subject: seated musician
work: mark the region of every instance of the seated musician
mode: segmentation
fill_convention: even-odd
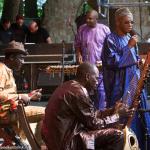
[[[128,115],[133,113],[133,110],[128,110],[122,103],[117,103],[114,108],[107,109],[103,111],[96,110],[88,94],[91,90],[95,89],[98,83],[99,71],[94,64],[87,63],[83,63],[77,68],[76,80],[67,81],[62,85],[55,90],[49,101],[45,111],[45,116],[43,121],[42,130],[42,136],[49,150],[60,150],[73,149],[78,150],[90,149],[95,150],[93,149],[118,150],[122,150],[124,143],[124,136],[122,131],[117,129],[113,128],[119,120],[123,117],[127,117]]]
[[[27,55],[27,50],[26,52],[22,43],[16,42],[12,41],[14,42],[9,43],[8,49],[7,47],[5,50],[5,57],[4,62],[1,62],[0,65],[0,106],[1,104],[0,111],[0,124],[3,124],[12,122],[16,121],[16,116],[14,119],[14,111],[12,110],[16,110],[18,101],[21,100],[26,104],[27,104],[31,101],[29,100],[36,100],[41,98],[41,89],[39,89],[35,90],[28,94],[17,94],[17,91],[15,81],[13,76],[13,72],[14,70],[18,70],[21,68],[22,64],[24,61],[24,56]],[[27,117],[29,120],[29,122],[38,122],[40,125],[40,122],[44,114],[44,107],[29,106],[28,105],[25,109]],[[39,129],[37,129],[37,133],[35,134],[39,134]]]

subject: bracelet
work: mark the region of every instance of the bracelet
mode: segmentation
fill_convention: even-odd
[[[30,98],[33,94],[32,93],[28,93],[28,95]]]
[[[21,96],[22,95],[18,94],[18,99],[21,100]]]

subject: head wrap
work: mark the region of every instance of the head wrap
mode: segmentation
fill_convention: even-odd
[[[118,18],[126,16],[133,17],[133,16],[131,12],[128,8],[120,8],[116,10],[115,14],[115,18]]]

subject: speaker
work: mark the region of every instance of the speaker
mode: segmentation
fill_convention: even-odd
[[[43,86],[59,86],[57,85],[61,84],[61,74],[57,73],[51,74],[44,72],[39,72],[37,81],[37,85],[38,87]]]

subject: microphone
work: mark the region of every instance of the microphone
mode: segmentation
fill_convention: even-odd
[[[137,33],[133,28],[129,33],[132,39],[132,36],[137,35]],[[137,42],[134,47],[135,49],[136,54],[138,54],[138,47]]]
[[[140,37],[142,42],[145,41],[144,39],[136,30],[132,29],[129,33],[130,33],[131,37],[135,35],[139,36]]]
[[[131,36],[131,37],[135,35],[137,35],[136,31],[133,29],[129,32]]]

